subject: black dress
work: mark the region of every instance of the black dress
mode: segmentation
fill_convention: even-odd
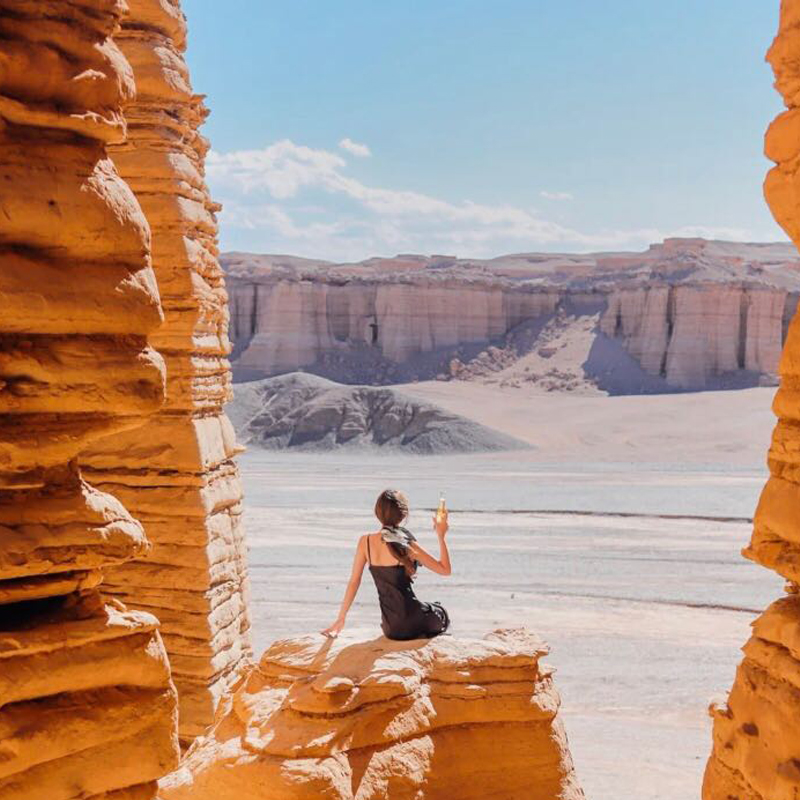
[[[432,637],[445,632],[449,626],[449,617],[444,607],[438,602],[428,603],[420,601],[413,592],[411,579],[402,565],[380,566],[372,565],[369,547],[369,536],[367,536],[367,555],[370,571],[377,589],[382,618],[381,627],[384,634],[387,638],[398,640],[406,640]]]

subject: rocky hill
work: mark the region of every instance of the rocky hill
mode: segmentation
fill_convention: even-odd
[[[670,239],[641,253],[565,254],[520,254],[485,260],[409,255],[342,264],[291,257],[229,253],[222,256],[231,303],[234,375],[240,381],[301,369],[346,383],[386,384],[428,378],[498,380],[507,384],[533,383],[550,389],[599,390],[617,394],[752,386],[773,381],[783,340],[800,295],[800,264],[792,244],[746,244],[690,239]]]
[[[296,373],[268,379],[235,385],[234,402],[229,406],[229,414],[240,441],[271,449],[329,450],[343,448],[383,448],[418,454],[491,451],[523,449],[529,445],[429,403],[385,387],[343,386],[313,375]]]

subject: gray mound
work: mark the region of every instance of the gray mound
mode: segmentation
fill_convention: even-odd
[[[306,373],[293,373],[234,386],[234,401],[226,408],[242,443],[273,449],[331,450],[341,448],[387,448],[415,454],[440,454],[524,449],[530,447],[526,443],[449,412],[435,405],[417,400],[388,387],[345,386]]]

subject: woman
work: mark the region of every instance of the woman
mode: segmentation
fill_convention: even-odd
[[[377,588],[382,618],[381,626],[385,636],[391,639],[405,640],[435,636],[445,632],[449,625],[449,618],[442,604],[421,602],[414,594],[411,584],[420,563],[440,575],[450,576],[451,566],[445,537],[449,528],[446,511],[434,519],[434,526],[439,542],[439,558],[435,559],[418,544],[413,534],[401,525],[410,512],[406,496],[396,490],[386,490],[378,497],[375,507],[376,516],[383,526],[380,531],[362,536],[358,544],[351,574],[336,622],[321,633],[334,639],[344,627],[346,616],[358,591],[365,565],[368,565]]]

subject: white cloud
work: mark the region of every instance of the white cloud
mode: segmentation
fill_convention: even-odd
[[[367,145],[353,141],[348,136],[339,141],[339,147],[357,157],[370,157],[372,154],[370,149]]]
[[[282,140],[260,150],[244,150],[223,154],[210,151],[206,163],[207,173],[210,180],[216,179],[247,194],[263,189],[276,198],[294,197],[301,188],[315,185],[326,175],[333,176],[346,165],[344,159],[336,154],[295,144],[288,140]]]
[[[223,203],[222,222],[223,246],[271,252],[285,252],[334,260],[357,260],[372,255],[391,255],[397,252],[449,252],[464,256],[485,257],[503,253],[545,250],[575,251],[641,249],[668,236],[701,236],[742,240],[754,238],[751,231],[727,228],[687,227],[674,232],[655,229],[605,230],[587,233],[545,218],[533,210],[510,205],[488,205],[467,200],[455,202],[411,190],[372,186],[347,175],[347,161],[339,154],[282,140],[259,150],[245,150],[226,153],[209,152],[206,171],[215,197]]]
[[[550,191],[543,190],[539,193],[542,198],[553,201],[570,201],[574,199],[574,195],[571,192],[559,191],[552,192]]]

